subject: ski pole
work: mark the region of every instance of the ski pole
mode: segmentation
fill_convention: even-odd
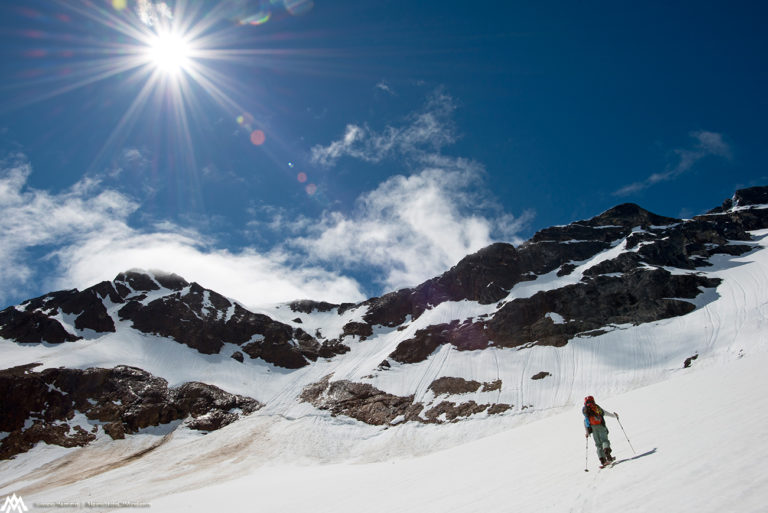
[[[633,447],[619,419],[617,415],[616,419],[620,426],[631,449],[632,449],[634,455],[635,454],[636,456],[636,452]]]
[[[585,467],[584,471],[587,472],[588,472],[588,440],[589,440],[588,436],[586,437],[585,438]]]

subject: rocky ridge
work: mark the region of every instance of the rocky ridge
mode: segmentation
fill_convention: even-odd
[[[192,381],[176,388],[169,388],[166,380],[154,376],[138,368],[120,366],[110,369],[97,368],[81,369],[50,368],[37,372],[33,371],[37,363],[0,371],[0,431],[8,434],[0,440],[0,460],[30,449],[40,441],[66,447],[81,446],[93,441],[101,431],[116,440],[146,428],[185,419],[188,427],[203,431],[217,430],[264,406],[252,398],[230,394],[215,386]]]
[[[238,344],[250,358],[259,358],[276,366],[292,369],[303,367],[321,356],[330,356],[346,352],[347,348],[342,344],[335,342],[320,342],[302,330],[273,320],[265,315],[253,313],[215,292],[175,275],[132,271],[119,274],[112,282],[105,281],[81,291],[75,289],[56,292],[30,300],[17,307],[10,307],[0,312],[0,337],[22,343],[59,343],[80,341],[87,333],[98,334],[115,332],[116,320],[108,314],[107,306],[122,305],[117,312],[118,321],[127,321],[138,331],[172,339],[205,354],[218,354],[226,343]],[[64,325],[71,324],[75,329],[70,331]]]
[[[622,325],[637,325],[691,313],[704,290],[716,288],[720,281],[705,274],[715,255],[741,255],[753,250],[751,231],[768,227],[768,186],[742,190],[707,214],[687,220],[659,216],[632,204],[622,204],[590,219],[544,229],[518,247],[498,242],[468,256],[437,278],[357,304],[334,304],[305,300],[288,304],[293,321],[278,321],[262,313],[255,313],[215,292],[171,274],[130,271],[86,289],[57,291],[0,312],[0,344],[74,344],[128,328],[180,343],[204,355],[225,354],[245,366],[262,361],[291,373],[322,360],[335,361],[350,351],[350,342],[376,344],[379,331],[402,331],[428,311],[445,302],[469,301],[488,306],[487,314],[412,328],[372,373],[424,362],[445,344],[458,351],[478,351],[489,347],[522,349],[536,345],[560,347],[577,337],[593,337]],[[110,369],[46,369],[34,373],[31,367],[0,370],[0,416],[7,418],[0,427],[0,457],[9,457],[42,441],[66,446],[87,444],[99,430],[116,438],[150,426],[186,419],[192,429],[217,429],[262,406],[260,402],[197,382],[169,389],[166,381],[136,368],[120,366]],[[504,413],[515,406],[494,401],[485,393],[503,388],[502,380],[483,382],[459,376],[441,375],[425,388],[429,395],[394,395],[366,383],[326,376],[323,380],[306,385],[297,399],[334,415],[344,415],[372,425],[387,426],[405,422],[435,423],[452,422],[474,415]],[[326,339],[302,320],[318,314],[341,317],[352,311],[361,312]],[[542,380],[551,374],[543,370],[529,379]],[[526,286],[544,283],[528,294]],[[87,427],[73,421],[84,416]]]

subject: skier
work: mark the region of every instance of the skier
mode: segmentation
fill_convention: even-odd
[[[617,413],[603,410],[595,401],[593,396],[587,396],[584,402],[584,406],[582,410],[586,432],[586,437],[592,434],[596,447],[599,459],[602,467],[614,461],[616,457],[612,457],[610,443],[608,437],[608,430],[605,422],[604,415],[618,419],[619,417]]]

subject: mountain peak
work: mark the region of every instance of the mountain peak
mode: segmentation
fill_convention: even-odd
[[[178,275],[164,271],[154,270],[147,271],[142,269],[131,269],[131,270],[119,273],[114,279],[112,283],[126,285],[135,291],[144,291],[146,292],[166,288],[170,290],[178,291],[190,285],[185,279]]]
[[[732,197],[724,201],[721,207],[718,207],[710,211],[710,213],[721,213],[729,211],[735,208],[739,208],[762,205],[768,205],[768,186],[756,186],[737,190]]]
[[[624,203],[614,207],[589,220],[587,223],[593,226],[611,226],[634,227],[639,226],[645,228],[652,226],[665,226],[680,222],[680,220],[655,214],[645,209],[634,203]]]

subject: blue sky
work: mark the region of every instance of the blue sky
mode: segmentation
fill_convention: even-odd
[[[261,0],[152,2],[148,0],[3,1],[0,5],[0,190],[0,307],[56,289],[88,286],[132,267],[173,271],[250,305],[303,298],[350,302],[419,282],[444,272],[465,255],[497,240],[520,243],[543,227],[591,217],[621,202],[634,202],[660,214],[687,218],[715,206],[739,187],[768,184],[766,30],[768,8],[763,2],[516,2]]]

